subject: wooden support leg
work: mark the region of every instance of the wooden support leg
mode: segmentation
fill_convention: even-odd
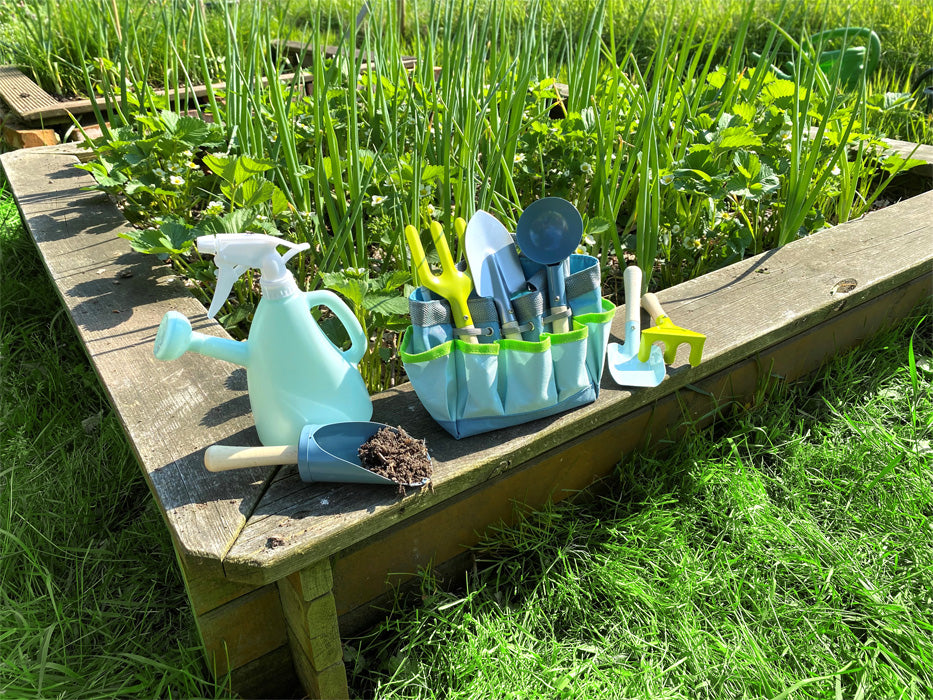
[[[337,699],[348,698],[349,694],[340,638],[333,589],[332,569],[329,561],[323,560],[307,568],[278,581],[279,591],[295,668],[306,692],[313,698]]]
[[[275,585],[256,587],[233,583],[222,578],[217,567],[196,566],[184,559],[175,549],[202,644],[208,669],[215,678],[222,678],[229,672],[229,690],[244,698],[290,697],[298,683],[293,666],[279,594]]]

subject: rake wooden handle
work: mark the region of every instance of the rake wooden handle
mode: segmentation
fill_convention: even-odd
[[[238,446],[214,445],[205,450],[204,461],[205,467],[212,472],[217,472],[261,466],[272,466],[298,463],[298,445],[282,446],[244,447]]]
[[[657,322],[658,318],[667,316],[655,294],[651,293],[647,293],[641,297],[641,305],[649,314],[653,321]]]

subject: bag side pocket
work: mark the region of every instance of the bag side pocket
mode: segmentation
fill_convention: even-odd
[[[567,398],[590,386],[591,382],[586,365],[589,329],[587,325],[581,323],[574,317],[573,322],[574,329],[566,333],[544,335],[551,341],[551,354],[553,363],[555,383],[558,401],[562,401]]]
[[[414,334],[412,327],[408,327],[403,335],[400,347],[400,355],[409,379],[419,399],[431,416],[442,425],[455,422],[456,418],[458,388],[455,356],[453,350],[455,341],[449,341],[426,351],[417,353],[412,352]]]
[[[531,412],[557,403],[557,395],[551,351],[551,341],[546,338],[538,342],[530,342],[505,339],[499,342],[499,371],[500,389],[503,393],[503,403],[506,414],[518,414]]]
[[[454,340],[454,355],[456,366],[457,405],[455,418],[459,420],[502,415],[505,411],[498,390],[498,377],[500,370],[500,343],[480,344],[473,344]]]
[[[586,369],[590,379],[598,391],[604,366],[611,325],[615,312],[616,307],[604,297],[601,301],[602,312],[585,314],[574,317],[574,321],[586,326],[588,331],[586,358]]]

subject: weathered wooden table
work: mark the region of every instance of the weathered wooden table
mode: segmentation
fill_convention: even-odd
[[[426,440],[436,461],[433,489],[398,497],[390,488],[302,484],[294,466],[213,474],[202,467],[203,450],[213,443],[256,444],[242,369],[191,353],[172,363],[157,363],[151,352],[156,329],[165,311],[176,310],[192,318],[197,331],[225,335],[168,267],[152,257],[135,254],[117,234],[130,227],[105,195],[86,189],[92,178],[75,168],[76,155],[60,149],[32,149],[5,154],[0,158],[25,221],[138,458],[173,541],[208,663],[215,674],[230,673],[235,691],[263,697],[291,693],[297,678],[314,697],[345,697],[348,693],[340,636],[373,621],[374,607],[390,589],[424,566],[457,567],[488,524],[518,518],[517,503],[533,507],[581,490],[611,471],[623,453],[664,435],[669,426],[710,416],[730,402],[750,396],[766,381],[795,379],[929,299],[933,286],[933,192],[673,288],[658,295],[677,324],[708,334],[702,365],[687,367],[684,348],[660,387],[629,392],[613,385],[606,372],[598,401],[563,415],[477,437],[454,441],[429,418],[408,384],[374,398],[375,420],[398,425]],[[613,328],[616,341],[623,334],[623,309],[619,309]],[[849,292],[834,291],[843,279],[856,284]]]

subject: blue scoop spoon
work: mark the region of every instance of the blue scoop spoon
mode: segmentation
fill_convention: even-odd
[[[563,263],[576,249],[582,238],[583,224],[581,215],[571,203],[559,197],[545,197],[530,204],[523,212],[517,224],[516,241],[523,254],[531,260],[546,266],[550,314],[559,317],[552,322],[552,332],[561,333],[570,331],[570,317],[567,311]]]
[[[323,482],[332,482],[399,485],[397,482],[368,470],[361,465],[358,453],[359,447],[383,427],[396,432],[397,428],[375,422],[352,421],[321,425],[309,425],[304,427],[296,445],[251,447],[214,445],[207,448],[204,458],[205,467],[210,471],[216,472],[260,466],[297,464],[300,478],[306,483]],[[426,479],[416,483],[401,484],[410,487],[418,487],[428,483]]]

